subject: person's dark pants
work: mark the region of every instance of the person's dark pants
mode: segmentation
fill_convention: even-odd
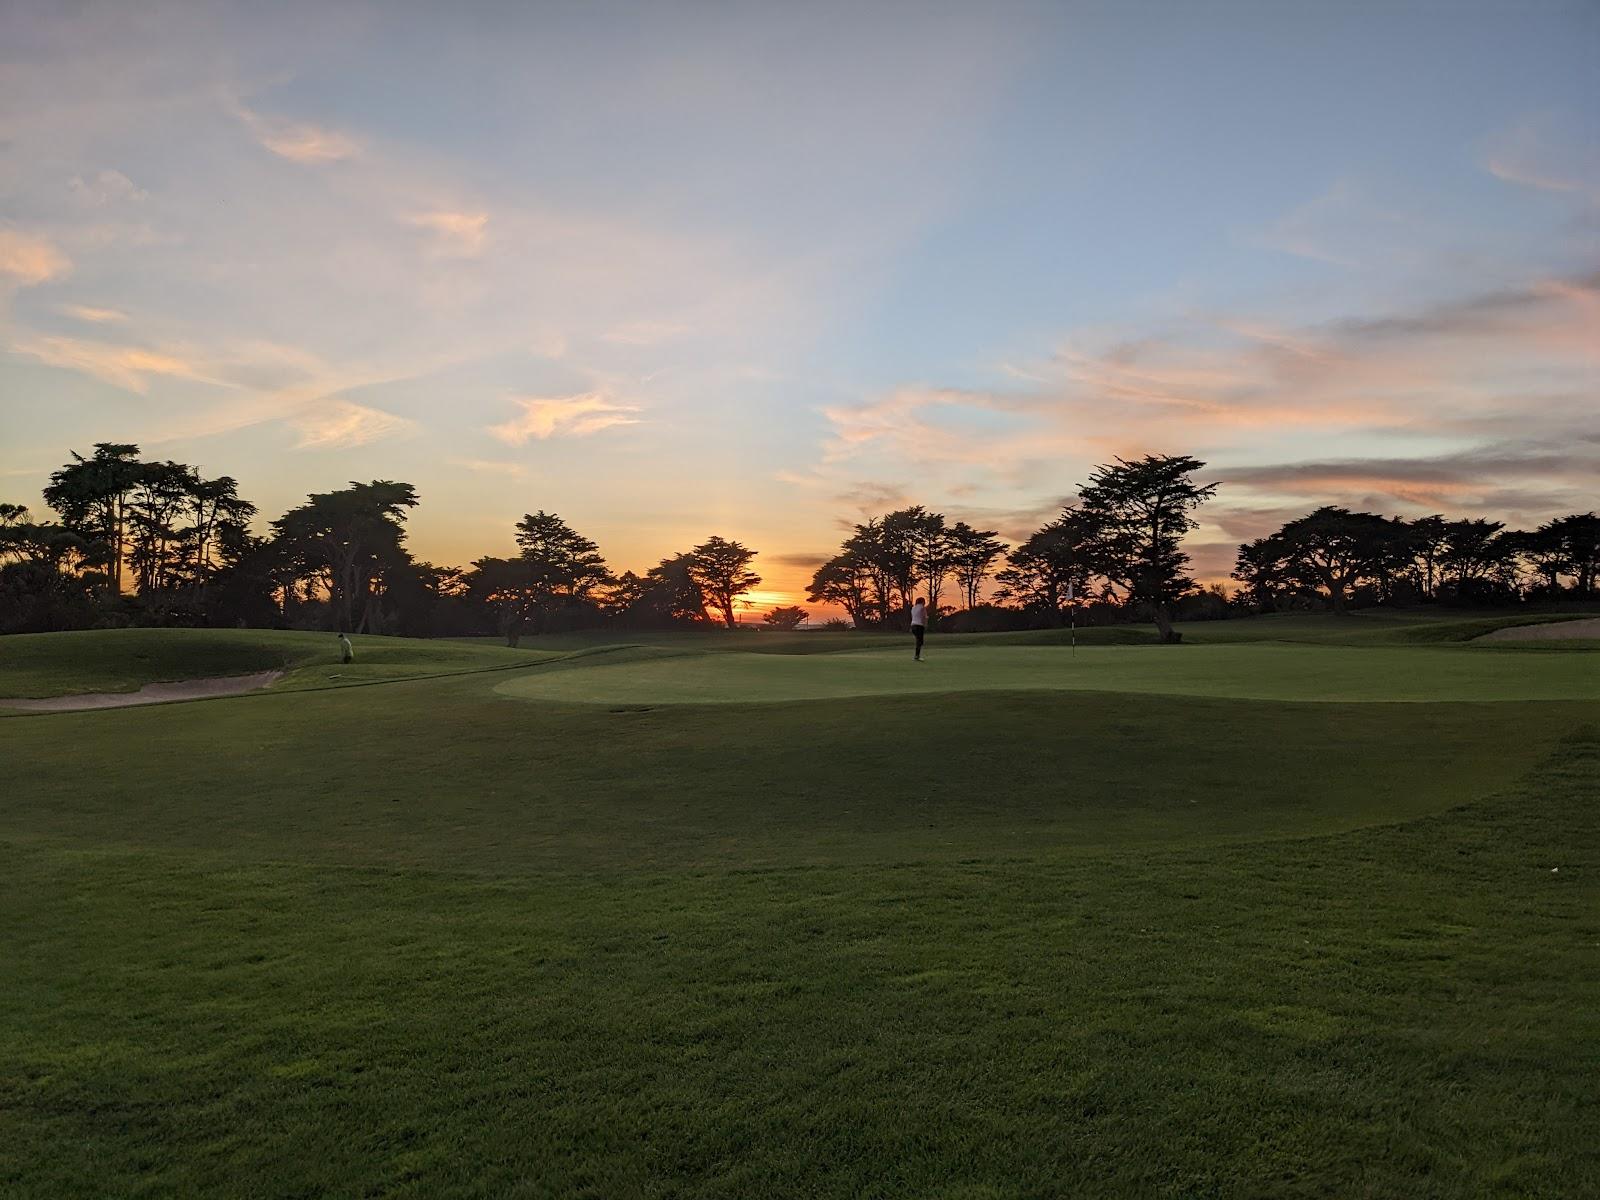
[[[925,627],[920,624],[911,626],[915,641],[915,646],[914,659],[920,659],[923,649],[925,633]]]

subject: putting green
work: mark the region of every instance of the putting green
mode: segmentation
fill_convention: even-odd
[[[640,649],[518,675],[495,688],[500,694],[520,699],[603,704],[743,704],[893,694],[1033,690],[1104,691],[1310,702],[1397,702],[1569,700],[1600,700],[1600,658],[1586,654],[1533,657],[1456,648],[1354,648],[1308,645],[1238,644],[1171,647],[1081,647],[1074,656],[1067,648],[1001,646],[963,649],[960,653],[931,655],[919,664],[903,651],[786,656],[731,653],[672,654]]]

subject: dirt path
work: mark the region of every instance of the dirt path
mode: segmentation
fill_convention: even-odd
[[[28,712],[57,712],[124,707],[240,694],[266,687],[284,674],[280,669],[252,674],[150,684],[134,692],[77,694],[38,699],[0,698],[0,709]]]
[[[1582,619],[1512,627],[1496,630],[1475,640],[1483,642],[1537,641],[1554,640],[1600,639],[1600,618]]]

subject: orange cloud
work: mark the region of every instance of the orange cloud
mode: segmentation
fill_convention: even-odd
[[[81,321],[95,324],[118,323],[127,321],[127,315],[119,310],[81,305],[65,305],[60,310],[65,314]]]
[[[68,257],[47,238],[25,234],[16,230],[0,229],[0,277],[9,277],[24,287],[40,284],[66,274],[72,265]]]
[[[360,146],[346,135],[309,123],[285,121],[265,117],[239,105],[235,110],[262,146],[277,155],[298,163],[313,165],[335,162],[357,156]]]
[[[307,406],[289,420],[289,424],[300,434],[296,448],[320,449],[359,446],[383,439],[416,432],[417,422],[382,410],[341,400],[326,400]]]
[[[83,372],[118,387],[140,394],[148,392],[148,376],[168,376],[219,384],[223,382],[203,374],[196,365],[174,354],[141,348],[62,337],[42,337],[12,345],[13,350],[50,365]]]
[[[599,393],[588,393],[565,397],[535,398],[516,398],[515,402],[522,408],[522,413],[509,421],[487,428],[490,435],[510,445],[522,445],[531,438],[543,440],[553,437],[577,437],[588,436],[613,427],[639,423],[632,415],[640,410],[635,406],[614,404]]]
[[[464,212],[437,210],[410,215],[406,220],[408,224],[432,232],[436,237],[438,249],[464,257],[472,257],[480,254],[486,242],[488,214],[484,212]]]

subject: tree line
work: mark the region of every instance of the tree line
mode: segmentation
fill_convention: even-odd
[[[1240,546],[1232,577],[1242,584],[1245,601],[1264,610],[1323,605],[1342,612],[1354,605],[1430,602],[1496,604],[1593,597],[1600,568],[1600,518],[1594,513],[1570,514],[1528,530],[1510,529],[1502,522],[1485,519],[1450,520],[1438,514],[1410,520],[1327,505],[1283,525],[1278,531]]]
[[[406,520],[420,500],[411,484],[379,479],[313,495],[254,533],[257,507],[242,498],[232,477],[211,478],[183,463],[144,461],[136,445],[104,443],[55,471],[42,495],[54,517],[40,521],[22,504],[0,504],[0,633],[133,624],[278,626],[423,636],[499,633],[514,645],[524,635],[604,625],[643,629],[736,624],[747,593],[761,584],[754,549],[715,535],[641,573],[613,571],[595,543],[550,511],[525,514],[513,529],[515,555],[479,558],[463,569],[418,561],[407,547]],[[1182,543],[1218,485],[1197,481],[1206,464],[1189,456],[1148,455],[1099,466],[1079,488],[1078,500],[1017,544],[918,505],[859,522],[809,581],[808,602],[842,609],[856,628],[899,628],[917,595],[926,597],[933,620],[954,631],[1063,624],[1070,606],[1086,621],[1152,620],[1165,640],[1178,640],[1173,621],[1285,608],[1441,602],[1494,603],[1593,597],[1600,554],[1600,518],[1572,514],[1525,532],[1486,520],[1402,519],[1324,507],[1238,549],[1236,596],[1196,585]],[[765,614],[767,626],[791,629],[808,619],[805,608],[782,605]]]

